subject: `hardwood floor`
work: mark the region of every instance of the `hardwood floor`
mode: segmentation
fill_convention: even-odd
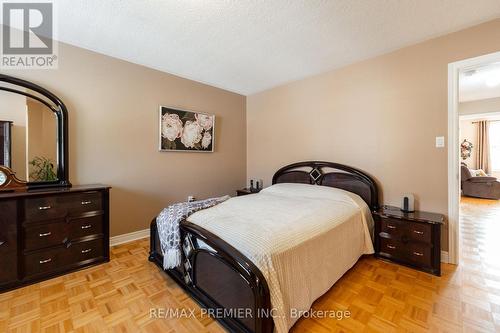
[[[290,332],[428,332],[489,332],[500,331],[500,216],[500,202],[464,199],[461,206],[462,260],[460,267],[443,264],[443,277],[438,277],[365,256],[323,296],[314,303],[313,310],[349,310],[351,317],[341,320],[322,318],[301,318]],[[109,263],[8,292],[0,294],[0,332],[225,332],[218,323],[202,315],[198,306],[170,279],[147,260],[149,241],[145,239],[111,248],[112,259]],[[186,310],[195,309],[196,318],[178,318],[158,319],[150,317],[150,308],[177,308]]]
[[[111,248],[111,262],[5,293],[0,294],[0,332],[144,332],[159,333],[180,332],[184,333],[197,332],[225,332],[216,322],[209,318],[189,319],[185,318],[173,319],[160,319],[150,318],[150,308],[161,308],[198,309],[197,314],[199,318],[199,307],[169,278],[147,260],[149,248],[149,238]]]

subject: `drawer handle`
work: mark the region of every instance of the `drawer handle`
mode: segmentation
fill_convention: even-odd
[[[49,236],[53,233],[50,232],[46,232],[48,233],[41,233],[40,232],[39,237],[44,237]]]
[[[419,256],[423,256],[423,253],[417,252],[413,252],[414,255]]]
[[[47,258],[49,259],[41,260],[38,262],[41,264],[49,263],[53,260],[51,258]]]
[[[387,225],[387,228],[392,229],[396,229],[396,226],[391,225]]]
[[[88,224],[90,225],[87,225],[81,226],[81,229],[88,229],[92,227],[92,225]]]
[[[89,248],[89,249],[82,250],[81,253],[84,254],[88,253],[92,251],[93,250]]]
[[[92,203],[92,201],[82,201],[81,204],[84,205],[88,205]]]
[[[396,246],[391,245],[387,245],[388,248],[391,249],[396,249]]]
[[[421,231],[414,230],[413,232],[420,235],[423,235],[424,233],[425,232]]]
[[[4,241],[0,241],[0,246],[1,246],[7,242]]]
[[[52,208],[51,206],[41,206],[40,205],[39,210],[48,210]]]

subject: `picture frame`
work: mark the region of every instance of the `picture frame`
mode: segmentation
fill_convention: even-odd
[[[194,111],[166,106],[159,106],[159,151],[164,152],[169,152],[173,151],[180,152],[214,152],[215,146],[215,115],[207,113]]]

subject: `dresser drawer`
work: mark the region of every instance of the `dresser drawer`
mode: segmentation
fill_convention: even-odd
[[[55,196],[49,196],[41,198],[29,198],[25,200],[25,218],[27,222],[49,220],[66,218],[69,215],[76,215],[87,212],[98,211],[103,210],[102,199],[102,192],[88,192]]]
[[[14,256],[17,249],[17,225],[16,221],[17,213],[17,205],[15,201],[5,201],[0,203],[0,257],[9,253],[14,252]]]
[[[409,243],[408,246],[408,253],[407,257],[409,261],[415,264],[426,267],[431,267],[432,265],[431,257],[432,255],[431,247],[424,244]]]
[[[28,226],[24,228],[24,248],[29,251],[62,244],[68,239],[68,230],[67,225],[63,220],[58,222],[44,224],[42,225]]]
[[[70,247],[72,260],[75,262],[80,262],[101,257],[105,256],[104,255],[103,242],[102,238],[90,241],[82,242],[74,244]]]
[[[0,203],[0,278],[0,285],[15,281],[17,278],[17,226],[16,222],[17,210],[17,205],[15,201],[5,201]]]
[[[62,247],[53,248],[45,250],[30,254],[24,256],[24,264],[25,276],[29,276],[55,271],[61,268],[69,263],[70,256],[66,248]]]
[[[407,223],[396,219],[387,218],[383,218],[381,221],[381,232],[385,233],[391,236],[391,238],[395,238],[397,239],[401,237],[406,234],[408,230],[408,226]]]
[[[87,212],[95,211],[99,211],[103,209],[102,202],[102,192],[87,192],[85,193],[81,193],[69,195],[66,196],[64,201],[67,207],[69,215],[75,215]]]
[[[35,221],[39,221],[64,218],[66,216],[67,212],[66,206],[61,196],[45,196],[47,197],[35,198],[28,198],[24,200],[24,210],[25,220],[28,222]]]
[[[103,238],[90,241],[75,243],[70,243],[68,247],[59,246],[54,248],[38,251],[24,256],[24,262],[25,276],[30,277],[39,274],[63,270],[82,262],[97,258],[103,257],[104,253],[103,248]]]
[[[97,235],[103,234],[103,214],[96,215],[87,217],[69,218],[69,238],[72,240],[88,236]]]
[[[406,257],[407,250],[406,245],[396,240],[391,239],[381,238],[380,241],[380,253],[384,253],[396,258],[403,259]]]
[[[412,240],[424,242],[429,243],[431,243],[431,235],[432,229],[431,225],[421,223],[413,222],[411,223],[410,223],[408,228],[409,230],[409,238]]]

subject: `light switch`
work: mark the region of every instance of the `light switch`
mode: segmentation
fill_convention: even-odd
[[[437,136],[435,142],[436,148],[444,148],[445,146],[445,141],[444,136]]]

